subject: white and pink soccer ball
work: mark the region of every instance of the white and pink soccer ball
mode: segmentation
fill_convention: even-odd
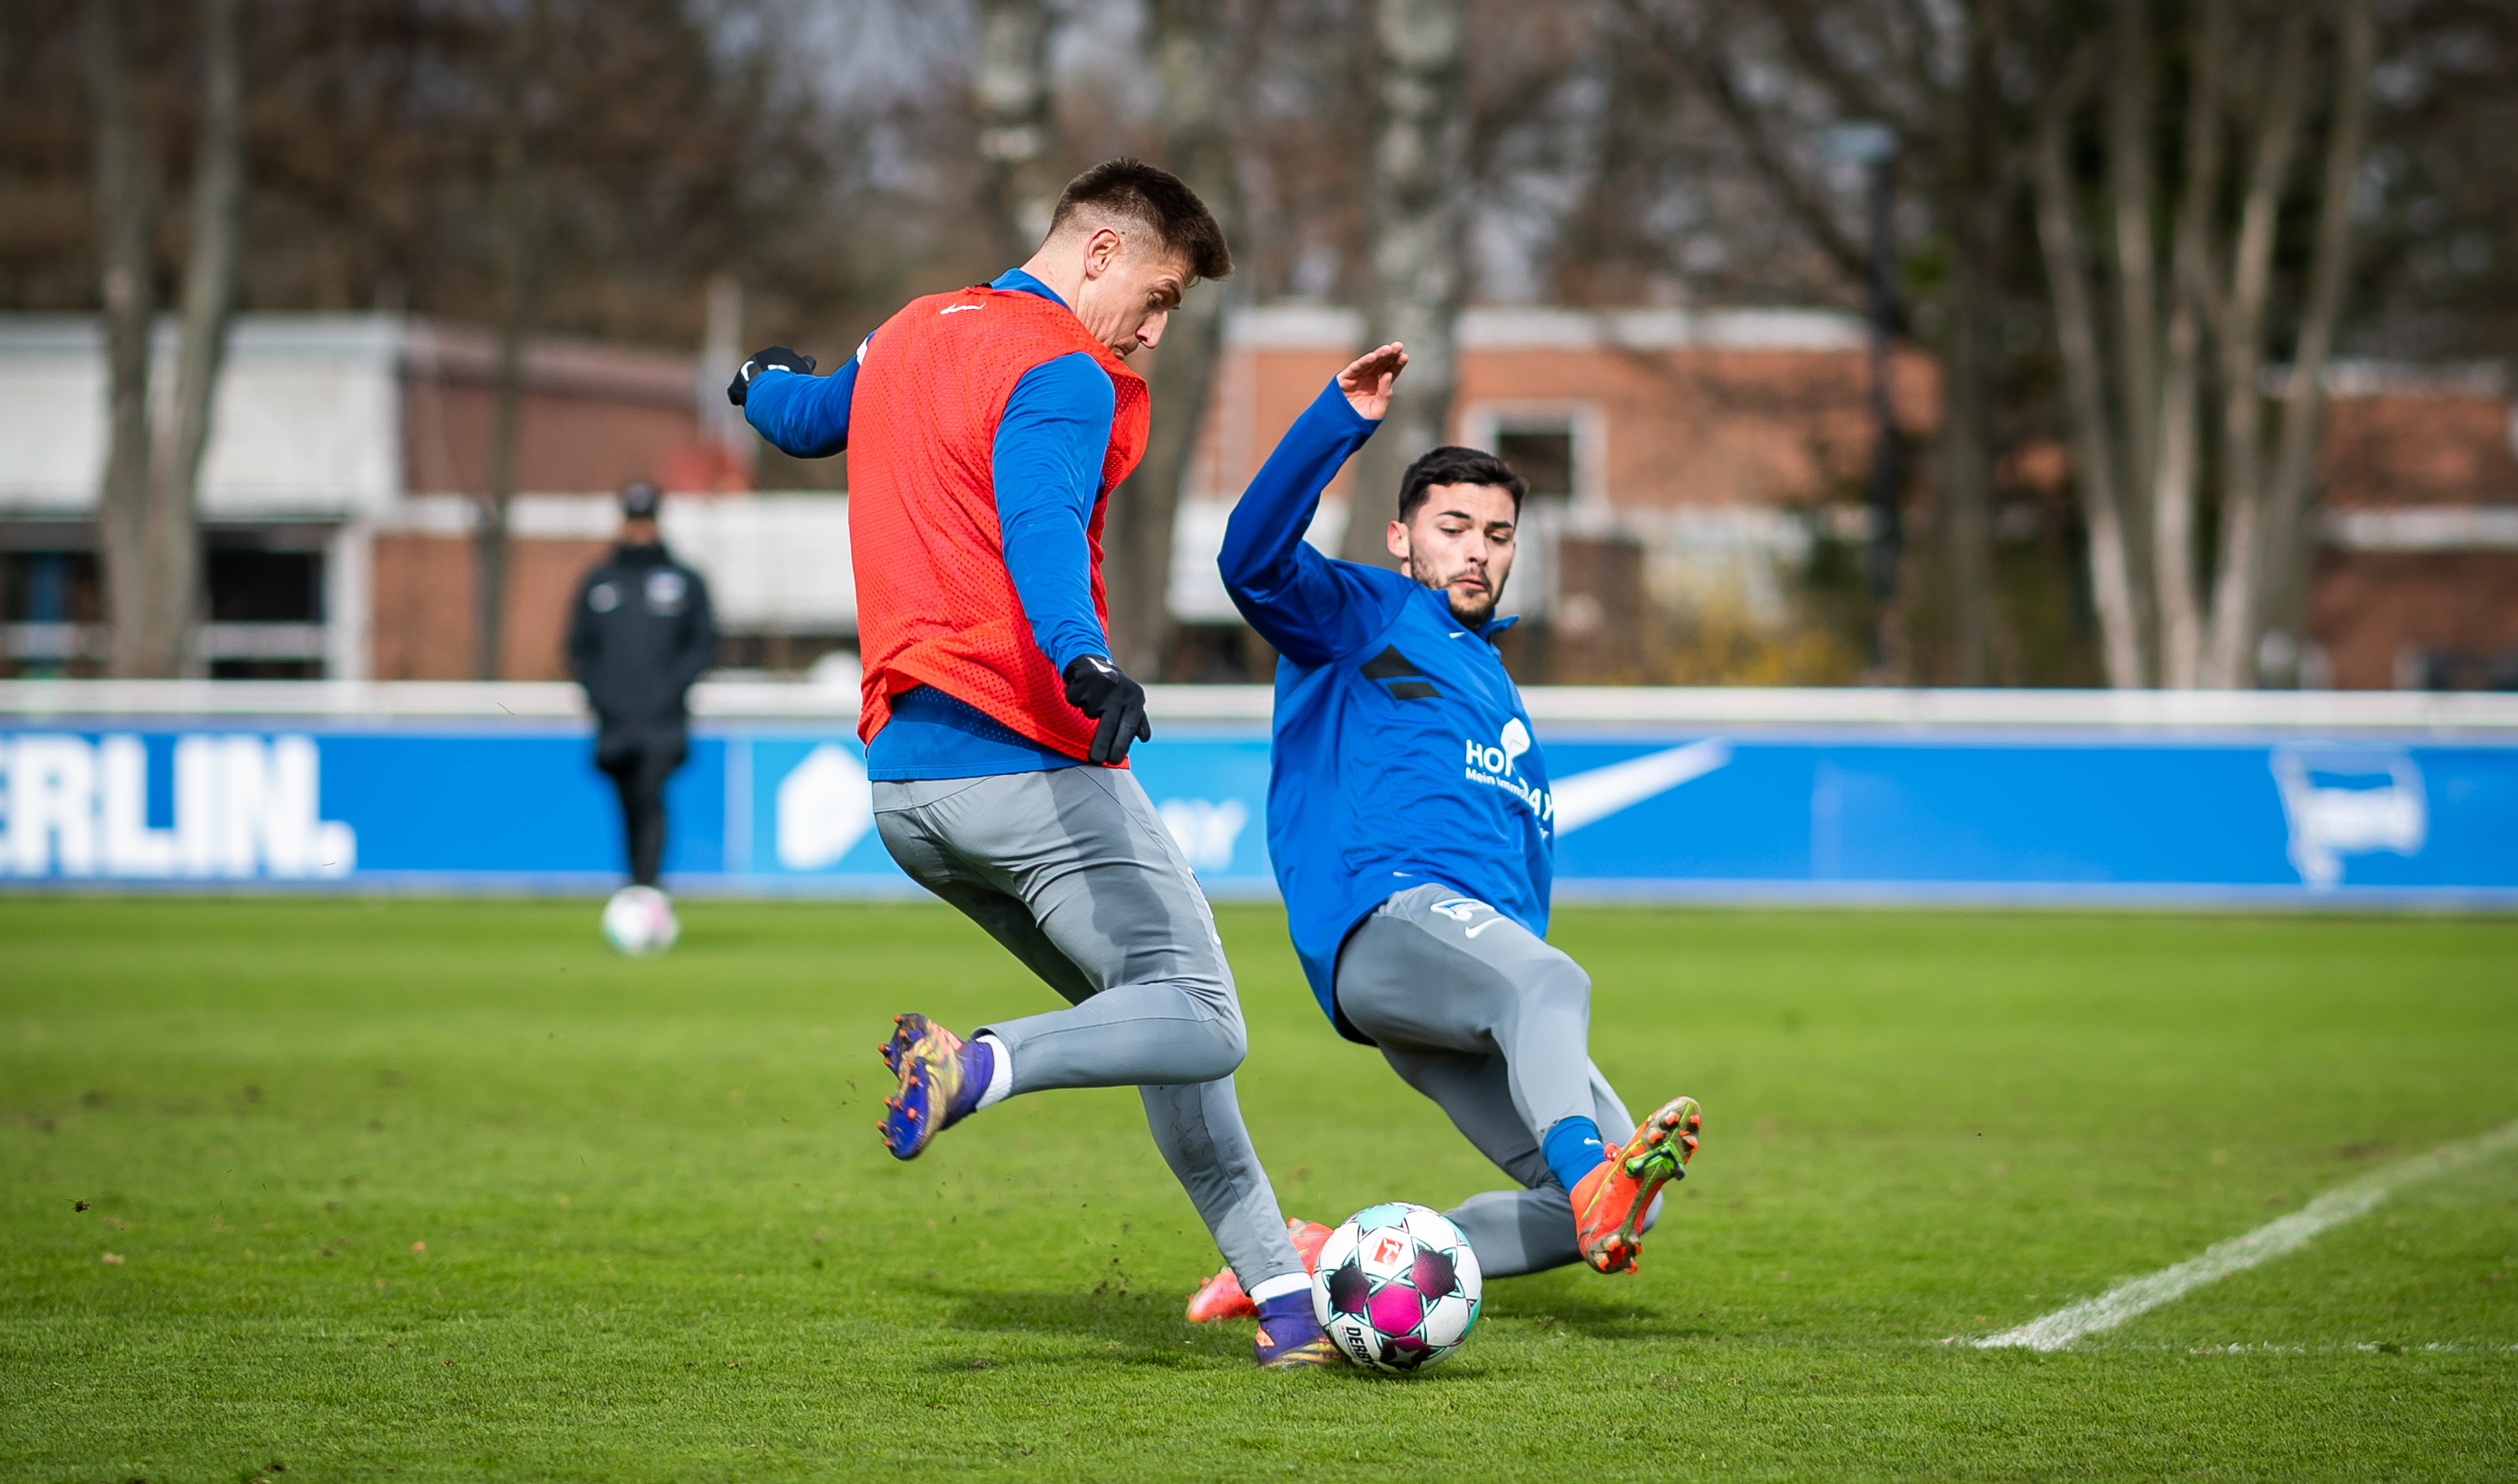
[[[1321,1251],[1314,1277],[1313,1294],[1316,1317],[1331,1338],[1356,1364],[1386,1373],[1411,1373],[1440,1361],[1464,1343],[1478,1317],[1483,1280],[1476,1256],[1457,1226],[1438,1211],[1409,1203],[1384,1203],[1359,1211],[1329,1234]]]
[[[669,951],[678,937],[678,923],[667,894],[651,886],[632,885],[622,888],[607,903],[602,913],[603,935],[616,951],[628,956],[649,956]]]

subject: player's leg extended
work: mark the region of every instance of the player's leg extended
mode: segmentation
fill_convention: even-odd
[[[1208,1083],[1140,1087],[1157,1146],[1214,1235],[1229,1266],[1209,1284],[1229,1281],[1239,1302],[1214,1318],[1259,1317],[1272,1347],[1276,1337],[1263,1326],[1269,1315],[1246,1296],[1253,1288],[1281,1303],[1299,1303],[1297,1318],[1311,1314],[1308,1267],[1295,1244],[1297,1226],[1285,1221],[1242,1123],[1231,1077]],[[1281,1271],[1275,1252],[1281,1241],[1293,1265]],[[1315,1258],[1326,1229],[1309,1243]]]
[[[1439,1104],[1477,1148],[1525,1188],[1479,1193],[1447,1213],[1469,1239],[1488,1277],[1503,1277],[1547,1270],[1584,1260],[1569,1192],[1548,1166],[1540,1142],[1520,1121],[1501,1057],[1397,1046],[1384,1042],[1384,1055],[1406,1081]],[[1630,1140],[1635,1124],[1604,1077],[1593,1067],[1588,1074],[1595,1121],[1612,1147]],[[1656,1192],[1645,1208],[1640,1226],[1649,1231],[1662,1213],[1662,1193]]]
[[[1562,1187],[1555,1183],[1536,1136],[1531,1133],[1514,1105],[1501,1055],[1410,1046],[1384,1040],[1380,1049],[1396,1073],[1443,1109],[1469,1141],[1523,1188],[1480,1193],[1447,1212],[1468,1239],[1484,1272],[1493,1277],[1514,1276],[1561,1265],[1578,1256],[1572,1211]]]
[[[1572,1209],[1543,1154],[1541,1134],[1563,1118],[1597,1114],[1586,1051],[1588,982],[1569,958],[1481,905],[1466,903],[1444,887],[1428,886],[1398,895],[1357,928],[1338,958],[1338,1006],[1348,1020],[1376,1041],[1396,1073],[1443,1109],[1469,1141],[1523,1188],[1481,1194],[1451,1211],[1490,1275],[1508,1276],[1561,1265],[1579,1256]],[[1504,1053],[1508,1037],[1524,1054],[1516,1066]]]
[[[908,875],[973,919],[1063,996],[1076,1001],[1096,992],[1092,980],[1041,934],[1027,905],[970,867],[940,832],[930,827],[926,805],[947,794],[980,785],[984,779],[874,784],[877,828],[890,854]],[[983,1034],[968,1041],[920,1013],[895,1015],[893,1034],[881,1052],[899,1089],[886,1100],[881,1129],[888,1151],[903,1161],[920,1155],[939,1131],[1011,1091],[1011,1059],[992,1054],[1002,1043]]]
[[[1010,1093],[1076,1086],[1139,1085],[1158,1146],[1243,1284],[1268,1299],[1304,1273],[1240,1118],[1230,1079],[1244,1047],[1239,1007],[1209,909],[1171,837],[1132,776],[1109,770],[1082,768],[983,780],[969,789],[942,783],[877,785],[878,821],[888,847],[909,872],[963,909],[1073,1003],[1069,1009],[994,1024],[985,1031],[1008,1050]]]
[[[1492,909],[1436,884],[1397,894],[1355,929],[1338,957],[1336,991],[1340,1011],[1376,1042],[1500,1057],[1512,1105],[1525,1128],[1540,1136],[1566,1118],[1593,1116],[1588,1046],[1589,979],[1571,958]]]
[[[1642,1140],[1587,1056],[1588,979],[1569,957],[1481,904],[1428,886],[1395,896],[1356,930],[1339,958],[1337,997],[1347,1019],[1383,1045],[1397,1071],[1447,1109],[1467,1136],[1529,1190],[1482,1197],[1458,1213],[1488,1230],[1497,1272],[1537,1270],[1581,1255],[1606,1271],[1630,1267],[1662,1183],[1674,1178],[1694,1144],[1694,1103],[1681,1098],[1656,1113],[1653,1136]],[[1584,1175],[1607,1167],[1611,1149],[1640,1160],[1633,1173],[1585,1184]],[[1683,1113],[1686,1128],[1660,1126]]]
[[[1073,1087],[1204,1082],[1229,1075],[1238,1066],[1245,1045],[1240,1008],[1208,907],[1172,839],[1132,777],[1116,770],[1076,768],[948,782],[876,784],[877,828],[903,869],[972,915],[1072,1003],[1066,1009],[996,1023],[987,1029],[1012,1051],[1012,1093]]]

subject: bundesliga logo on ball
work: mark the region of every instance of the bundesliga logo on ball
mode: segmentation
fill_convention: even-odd
[[[1458,1227],[1438,1211],[1409,1203],[1386,1203],[1361,1210],[1332,1232],[1322,1248],[1314,1279],[1314,1308],[1322,1327],[1358,1365],[1388,1373],[1413,1372],[1436,1363],[1464,1343],[1478,1316],[1483,1280],[1477,1258]]]

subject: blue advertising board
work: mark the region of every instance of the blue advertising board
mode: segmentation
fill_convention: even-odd
[[[2064,902],[2518,906],[2518,743],[2414,737],[2326,741],[2295,735],[1938,734],[1891,729],[1541,729],[1551,777],[1560,899]],[[0,723],[0,889],[79,885],[593,892],[620,879],[620,822],[584,726],[565,722],[259,722],[221,718],[187,724]],[[669,792],[668,884],[681,892],[865,896],[913,892],[876,837],[860,747],[842,723],[762,721],[703,724]],[[1198,875],[1218,897],[1273,896],[1264,824],[1269,748],[1263,730],[1242,726],[1174,727],[1136,754],[1136,771]]]

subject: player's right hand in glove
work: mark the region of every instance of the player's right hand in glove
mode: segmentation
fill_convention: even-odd
[[[1115,766],[1124,763],[1132,742],[1151,740],[1144,688],[1104,657],[1088,655],[1073,659],[1063,672],[1066,700],[1086,715],[1097,719],[1099,724],[1086,757],[1089,762]]]
[[[756,353],[743,363],[726,389],[729,403],[737,406],[744,406],[750,386],[759,374],[773,369],[810,375],[817,363],[814,357],[781,346],[771,346]]]

